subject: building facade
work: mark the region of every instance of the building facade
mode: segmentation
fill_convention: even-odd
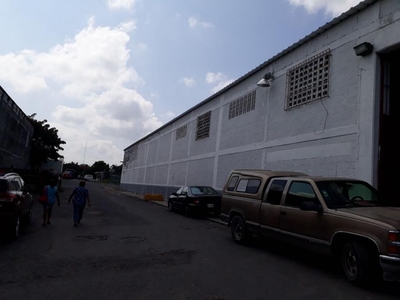
[[[161,193],[166,197],[182,185],[209,185],[221,190],[230,171],[239,168],[255,168],[298,171],[312,175],[341,176],[366,180],[389,196],[394,192],[394,176],[398,163],[397,155],[399,151],[396,140],[400,119],[400,108],[397,100],[400,95],[399,76],[397,71],[400,61],[400,0],[366,0],[361,3],[262,64],[222,90],[125,149],[121,182],[122,189],[138,193]],[[260,87],[257,83],[265,77],[268,86]]]
[[[31,139],[33,134],[33,128],[25,114],[0,85],[0,168],[8,168],[12,167],[16,169],[25,169],[29,168],[29,160]]]

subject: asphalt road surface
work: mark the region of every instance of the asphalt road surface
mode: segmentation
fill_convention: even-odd
[[[46,227],[41,226],[41,206],[36,204],[33,223],[24,230],[15,242],[0,242],[0,299],[144,299],[214,299],[308,299],[400,299],[400,284],[385,284],[380,287],[368,290],[358,288],[348,283],[329,259],[290,247],[276,244],[270,241],[255,238],[250,246],[238,246],[232,241],[229,228],[201,217],[189,218],[177,213],[171,213],[165,207],[128,196],[108,186],[96,183],[87,183],[93,206],[86,208],[81,226],[73,227],[72,206],[66,203],[72,188],[78,185],[78,180],[63,180],[64,191],[61,195],[61,206],[54,208],[52,224]]]

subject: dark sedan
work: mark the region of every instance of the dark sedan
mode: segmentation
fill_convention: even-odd
[[[207,186],[189,186],[180,188],[177,192],[172,193],[168,200],[168,207],[170,211],[177,210],[183,211],[187,215],[192,212],[199,212],[208,213],[210,212],[218,216],[220,212],[220,204],[221,196],[216,190],[211,187]]]

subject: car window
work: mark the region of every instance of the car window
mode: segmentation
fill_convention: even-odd
[[[288,191],[285,202],[285,206],[298,207],[304,202],[314,202],[320,204],[317,198],[313,188],[310,183],[304,182],[298,182],[294,181],[296,182],[292,182]]]
[[[284,190],[287,183],[287,180],[273,180],[267,194],[266,202],[272,204],[279,205],[281,202],[282,195]]]
[[[11,191],[16,191],[17,189],[17,188],[14,181],[13,180],[9,180],[11,181],[8,181],[8,190]]]
[[[0,193],[6,193],[8,189],[8,185],[6,180],[0,180]]]
[[[318,188],[323,196],[324,200],[329,208],[334,208],[351,207],[363,205],[386,206],[390,204],[381,196],[378,193],[374,188],[364,182],[339,180],[337,181],[320,181],[316,183]]]
[[[197,195],[203,194],[200,189],[196,187],[191,187],[193,188],[190,188],[192,194]]]
[[[234,189],[238,180],[239,177],[237,176],[233,176],[230,180],[227,190],[230,191],[234,191]]]
[[[348,190],[349,199],[360,199],[368,201],[377,201],[378,199],[377,194],[375,193],[365,185],[361,184],[354,184],[351,186],[353,187]]]
[[[186,187],[184,188],[183,189],[181,194],[183,195],[186,195],[188,191],[188,188]]]
[[[241,179],[236,189],[236,191],[246,193],[252,194],[256,194],[258,191],[259,187],[261,183],[261,180],[257,179]]]
[[[182,186],[176,193],[177,195],[181,194],[181,193],[183,189]]]
[[[215,195],[219,193],[214,189],[211,187],[191,187],[190,190],[193,195]]]
[[[20,191],[22,190],[21,183],[16,177],[14,180],[13,178],[13,181],[15,188],[16,191]]]

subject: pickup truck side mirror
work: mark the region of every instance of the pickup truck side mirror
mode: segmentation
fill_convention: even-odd
[[[307,211],[315,211],[319,213],[323,212],[322,206],[321,205],[311,201],[309,202],[302,202],[300,206],[300,210]]]

